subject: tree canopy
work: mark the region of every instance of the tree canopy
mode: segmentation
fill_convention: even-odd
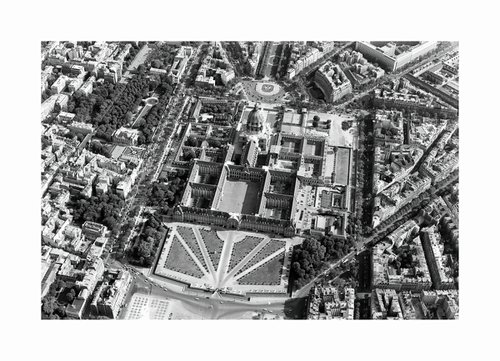
[[[87,95],[77,93],[73,96],[68,105],[68,111],[72,111],[76,114],[75,121],[81,121],[90,123],[97,127],[97,136],[109,140],[115,130],[127,124],[131,120],[125,115],[138,106],[149,90],[149,79],[140,74],[135,76],[125,85],[121,83],[115,84],[108,82],[94,84],[95,88],[91,94]]]
[[[180,202],[185,187],[188,174],[178,172],[177,174],[170,177],[167,182],[156,182],[151,184],[147,190],[148,205],[151,206],[160,208],[160,212],[165,213],[171,208]]]
[[[151,267],[153,263],[156,253],[161,241],[166,236],[166,229],[162,224],[160,216],[155,213],[146,214],[147,219],[142,232],[138,237],[133,247],[129,249],[127,256],[128,256],[131,263],[144,267]]]
[[[330,235],[326,235],[318,239],[312,237],[308,238],[301,244],[294,247],[292,258],[291,273],[291,278],[293,281],[293,287],[297,289],[306,284],[320,273],[326,266],[328,262],[332,262],[346,255],[355,244],[351,239],[346,239],[335,237]]]
[[[101,223],[108,227],[110,229],[116,231],[121,210],[125,203],[123,199],[117,195],[110,192],[111,193],[94,196],[88,199],[80,195],[74,196],[70,205],[74,211],[74,221],[81,224],[86,221],[91,221]]]

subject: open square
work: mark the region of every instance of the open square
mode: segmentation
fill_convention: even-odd
[[[346,185],[348,184],[350,165],[349,167],[350,157],[350,149],[346,148],[338,148],[335,158],[335,183]]]
[[[259,200],[260,183],[257,182],[245,181],[228,180],[224,186],[222,199],[218,209],[223,212],[246,214],[254,214],[258,212]]]

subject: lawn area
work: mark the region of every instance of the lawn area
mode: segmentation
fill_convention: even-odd
[[[220,239],[215,231],[211,230],[207,230],[199,228],[200,235],[202,236],[205,246],[209,254],[212,263],[215,270],[217,270],[219,262],[222,252],[224,241]]]
[[[345,148],[338,148],[336,156],[335,177],[335,182],[340,184],[347,185],[348,181],[349,165],[350,150]]]
[[[167,258],[165,262],[164,267],[171,270],[199,278],[203,277],[203,273],[188,253],[184,247],[180,242],[177,236],[174,236],[172,242]]]
[[[193,230],[193,229],[189,227],[177,226],[177,231],[178,233],[198,259],[203,266],[207,271],[208,273],[208,268],[204,260],[202,252],[199,246]]]
[[[229,266],[229,270],[231,270],[257,246],[263,239],[263,238],[251,236],[247,236],[242,240],[234,244],[232,251],[231,258]]]
[[[279,285],[281,282],[281,277],[283,269],[283,264],[285,255],[284,251],[256,269],[252,271],[238,280],[238,283],[242,285]]]
[[[286,244],[285,242],[277,240],[271,240],[256,254],[255,254],[253,258],[241,269],[235,274],[237,275],[245,271],[272,254],[280,249],[284,249]]]

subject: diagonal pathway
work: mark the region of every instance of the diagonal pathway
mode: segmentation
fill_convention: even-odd
[[[212,230],[207,230],[203,228],[196,228],[198,233],[201,237],[200,239],[203,243],[210,259],[214,269],[216,270],[218,269],[225,241],[219,237],[216,231]]]
[[[263,259],[257,263],[234,277],[234,280],[238,281],[237,280],[243,277],[264,264],[273,259],[280,254],[286,250],[282,248],[268,256]]]
[[[242,241],[235,243],[228,270],[230,271],[238,265],[247,255],[263,241],[264,237],[260,237],[250,236],[247,235]]]
[[[208,270],[208,266],[204,258],[198,242],[196,236],[194,232],[194,228],[188,227],[184,227],[178,226],[176,230],[178,234],[182,237],[186,244],[187,244],[204,267],[204,268]]]
[[[222,283],[222,286],[226,283],[243,267],[269,242],[269,239],[263,239],[257,246],[253,248],[251,252],[250,252],[227,274]]]
[[[228,268],[231,257],[232,250],[234,245],[234,239],[236,235],[232,232],[230,232],[227,237],[223,238],[224,239],[224,243],[221,257],[217,271],[216,284],[216,288],[221,288],[225,282],[224,276],[225,276]]]
[[[236,277],[240,273],[246,271],[246,269],[253,267],[253,266],[277,251],[285,248],[285,243],[281,241],[275,239],[271,239],[250,261],[246,263],[244,267],[239,270],[235,275]]]
[[[217,277],[217,274],[216,269],[213,267],[215,267],[212,262],[209,255],[198,228],[192,228],[193,231],[199,246],[199,247],[208,269],[208,270],[215,282]]]

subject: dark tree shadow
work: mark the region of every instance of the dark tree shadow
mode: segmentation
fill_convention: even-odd
[[[306,319],[306,311],[307,297],[303,297],[301,298],[293,298],[285,301],[284,308],[285,319]]]

